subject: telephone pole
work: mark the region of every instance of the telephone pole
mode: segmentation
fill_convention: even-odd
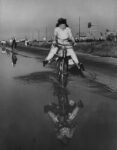
[[[80,16],[79,19],[79,41],[80,39],[80,31],[81,33],[80,28]]]
[[[46,27],[46,43],[47,41],[47,25]]]
[[[34,39],[34,33],[32,31],[32,42]]]
[[[38,42],[40,38],[40,31],[38,31]]]

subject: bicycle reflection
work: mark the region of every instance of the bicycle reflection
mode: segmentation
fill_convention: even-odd
[[[57,97],[57,103],[53,102],[49,104],[44,106],[44,112],[48,114],[48,115],[51,119],[55,126],[56,134],[57,139],[61,141],[62,143],[67,144],[72,138],[74,133],[77,126],[77,122],[76,121],[78,115],[79,109],[83,107],[83,104],[81,100],[80,100],[77,102],[76,102],[73,100],[69,100],[68,96],[69,94],[69,93],[66,87],[67,85],[66,83],[64,87],[63,88],[63,84],[61,87],[60,83],[56,83],[58,82],[54,83],[53,84],[54,90],[53,95]],[[67,83],[67,82],[68,81],[64,82]]]

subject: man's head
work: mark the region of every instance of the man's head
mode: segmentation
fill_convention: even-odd
[[[56,27],[60,27],[61,29],[65,29],[67,26],[68,28],[67,21],[65,18],[59,18],[57,22]]]

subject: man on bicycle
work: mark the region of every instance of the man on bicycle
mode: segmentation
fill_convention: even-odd
[[[53,58],[56,53],[57,53],[58,49],[57,45],[61,44],[62,46],[62,44],[65,45],[70,45],[70,46],[66,46],[67,48],[67,54],[69,57],[70,55],[72,59],[78,68],[79,70],[80,68],[80,64],[77,56],[76,55],[76,54],[73,49],[73,46],[71,46],[71,43],[74,45],[75,45],[75,41],[72,34],[71,30],[67,24],[67,23],[66,19],[62,18],[58,19],[58,21],[56,25],[56,27],[54,31],[54,38],[53,43],[51,47],[51,49],[48,55],[44,61],[43,62],[43,66],[44,66]]]

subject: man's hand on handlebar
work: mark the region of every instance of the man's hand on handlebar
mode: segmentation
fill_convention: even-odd
[[[72,46],[76,46],[78,44],[74,41],[72,41],[71,44]]]
[[[78,44],[75,42],[74,41],[73,46],[76,46]]]
[[[57,46],[57,45],[56,41],[53,41],[52,44],[53,46]]]

